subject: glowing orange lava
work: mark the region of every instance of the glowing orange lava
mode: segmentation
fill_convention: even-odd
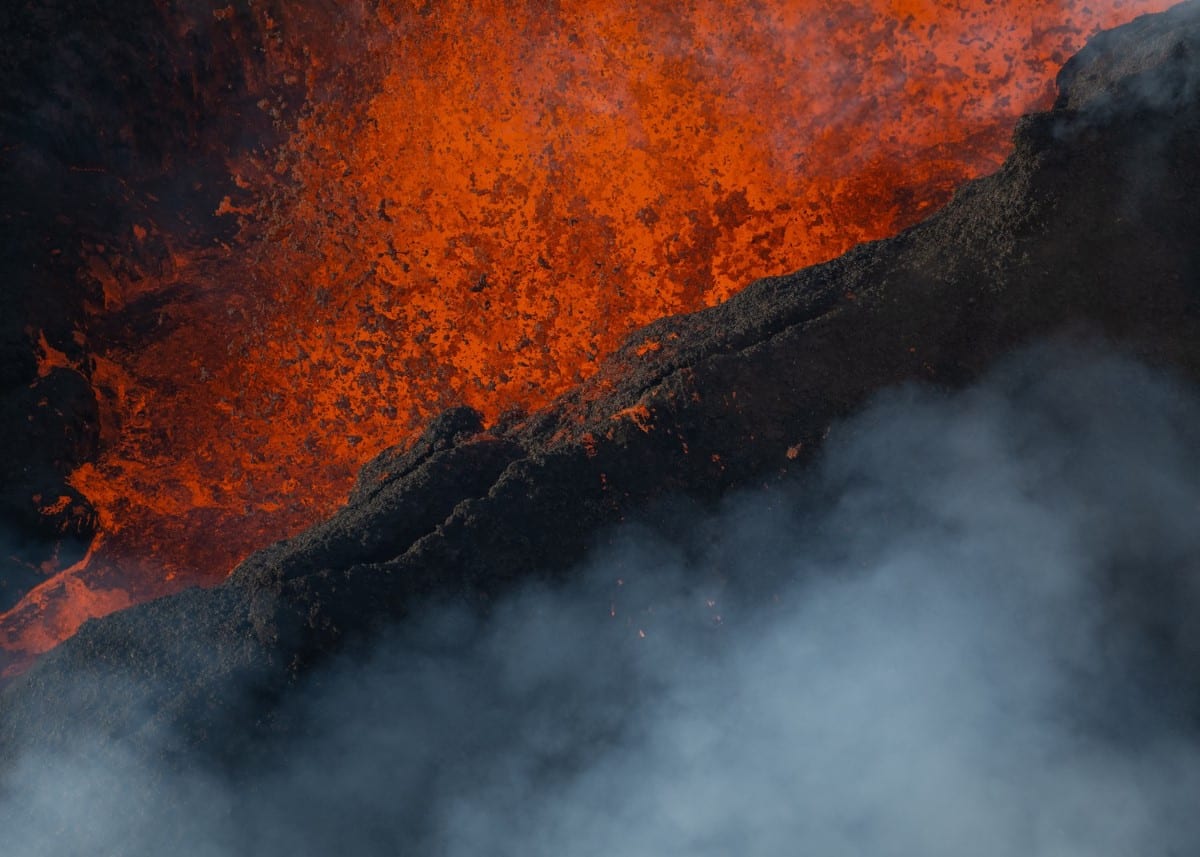
[[[315,80],[297,125],[272,157],[231,165],[245,198],[227,198],[212,216],[239,219],[242,237],[232,246],[184,247],[153,223],[138,224],[130,246],[160,245],[156,267],[117,265],[104,251],[94,251],[88,274],[104,284],[104,330],[137,331],[90,339],[93,381],[103,409],[102,454],[71,480],[98,510],[102,536],[88,560],[37,590],[0,620],[0,644],[18,655],[41,652],[92,616],[193,583],[216,583],[248,552],[311,525],[343,501],[359,465],[449,405],[470,404],[493,420],[508,408],[536,408],[591,373],[627,333],[652,319],[720,302],[756,277],[794,270],[904,229],[945,202],[954,188],[1000,164],[1016,117],[1049,104],[1058,67],[1095,31],[1171,5],[1163,0],[1024,2],[877,0],[866,2],[666,2],[446,0],[362,0],[342,5],[348,24],[328,45],[307,45],[305,66],[276,62],[271,73]],[[288,22],[233,6],[218,11],[216,25],[247,26],[276,40],[289,38]],[[287,107],[263,99],[266,115]]]

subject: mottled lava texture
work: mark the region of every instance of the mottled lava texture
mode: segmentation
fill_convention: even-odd
[[[1190,3],[1097,38],[1063,70],[1056,108],[1024,120],[1016,133],[1016,151],[997,174],[964,187],[944,211],[893,239],[864,245],[833,262],[757,283],[717,308],[656,322],[633,336],[596,377],[543,412],[514,416],[488,432],[470,410],[451,411],[436,421],[415,448],[387,451],[364,469],[349,505],[324,525],[251,556],[222,587],[183,593],[92,622],[8,687],[0,701],[6,754],[23,745],[54,744],[68,734],[81,708],[61,704],[80,673],[93,678],[81,704],[94,729],[133,738],[165,723],[219,756],[239,760],[251,741],[289,729],[275,714],[279,699],[329,653],[407,615],[416,604],[438,598],[485,606],[518,581],[564,574],[611,525],[669,495],[708,502],[735,488],[774,482],[809,461],[834,423],[886,386],[914,379],[957,387],[973,380],[993,359],[1030,340],[1080,330],[1107,336],[1150,363],[1170,365],[1200,380],[1200,193],[1200,91],[1200,4]],[[242,692],[226,692],[234,676]]]
[[[81,555],[96,527],[93,510],[65,479],[80,464],[94,457],[100,428],[88,345],[96,309],[114,300],[101,291],[99,273],[116,269],[136,277],[156,274],[169,260],[173,243],[207,247],[230,238],[230,224],[210,216],[225,195],[238,193],[226,164],[252,146],[269,146],[273,128],[254,122],[253,102],[267,86],[252,76],[265,65],[260,35],[215,26],[209,2],[174,3],[172,9],[142,2],[74,2],[22,0],[0,7],[0,215],[0,517],[0,609],[6,609],[42,577],[41,564],[60,569]],[[154,235],[133,231],[137,222],[157,224]],[[182,163],[176,153],[190,152]]]

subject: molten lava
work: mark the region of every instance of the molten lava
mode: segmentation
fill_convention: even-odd
[[[84,562],[55,575],[0,620],[0,644],[19,657],[42,652],[93,616],[194,583],[216,583],[244,554],[313,524],[342,502],[360,465],[449,405],[471,404],[493,421],[505,410],[536,408],[592,372],[625,335],[648,320],[721,302],[751,280],[832,258],[858,243],[895,234],[943,204],[958,185],[999,165],[1017,116],[1049,105],[1056,69],[1094,31],[1170,5],[1162,0],[991,3],[986,0],[618,3],[601,0],[528,4],[501,0],[361,0],[343,5],[344,31],[277,55],[271,74],[309,82],[303,109],[262,99],[264,117],[297,116],[282,147],[229,166],[238,188],[211,216],[237,219],[241,235],[234,244],[191,244],[157,222],[142,223],[107,247],[91,247],[86,274],[104,287],[88,333],[89,374],[102,407],[102,454],[71,480],[98,512],[100,535]],[[289,24],[260,9],[229,6],[214,13],[215,24],[262,34],[267,47],[293,36]],[[47,367],[66,360],[45,344]]]

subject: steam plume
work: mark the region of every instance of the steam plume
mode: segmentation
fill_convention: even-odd
[[[79,853],[222,855],[655,855],[1144,855],[1193,853],[1200,839],[1196,677],[1200,640],[1194,624],[1200,551],[1200,397],[1180,381],[1099,348],[1057,345],[1025,351],[964,393],[895,389],[832,433],[820,462],[801,484],[743,494],[713,513],[661,514],[619,532],[568,585],[528,586],[484,619],[444,605],[429,609],[363,658],[347,656],[320,675],[284,715],[299,723],[297,740],[233,771],[208,766],[165,734],[152,753],[83,740],[71,758],[30,755],[9,775],[0,820],[12,852],[34,856]]]

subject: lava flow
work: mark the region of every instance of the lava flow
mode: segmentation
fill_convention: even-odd
[[[105,296],[83,333],[90,357],[76,368],[90,378],[101,406],[101,453],[71,479],[97,512],[99,534],[86,560],[53,574],[0,620],[0,644],[18,659],[44,651],[93,616],[194,583],[215,584],[244,554],[314,523],[342,502],[360,465],[449,405],[469,404],[493,421],[506,411],[536,408],[592,372],[628,333],[651,319],[719,303],[752,280],[832,258],[858,243],[895,234],[943,204],[959,184],[998,167],[1019,114],[1049,106],[1058,67],[1092,32],[1171,5],[1167,2],[927,0],[648,3],[360,0],[340,5],[343,31],[273,55],[271,75],[309,82],[301,109],[264,96],[260,116],[287,124],[283,144],[228,166],[237,188],[211,215],[240,229],[236,241],[192,246],[157,222],[141,222],[106,246],[89,246],[85,271]],[[268,48],[292,37],[291,23],[248,1],[215,11],[213,24],[260,34]],[[128,263],[131,251],[156,259],[153,265]],[[45,346],[48,367],[67,358]]]

